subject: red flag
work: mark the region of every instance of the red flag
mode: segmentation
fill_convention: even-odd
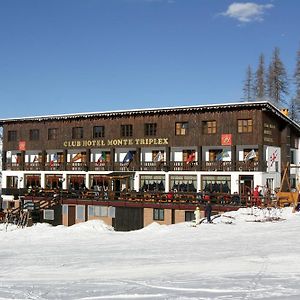
[[[194,152],[190,154],[187,159],[186,162],[188,164],[194,161],[195,161],[195,152]]]

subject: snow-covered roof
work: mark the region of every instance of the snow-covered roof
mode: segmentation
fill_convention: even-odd
[[[239,102],[233,103],[211,104],[203,105],[181,106],[170,107],[152,108],[131,109],[127,110],[104,111],[100,112],[92,112],[74,113],[54,115],[32,116],[26,117],[12,118],[0,119],[0,125],[3,125],[7,123],[22,122],[26,122],[30,121],[37,122],[49,120],[50,121],[66,120],[71,119],[80,119],[102,117],[115,117],[153,114],[170,113],[177,113],[197,111],[218,110],[222,110],[236,108],[246,108],[259,107],[263,109],[267,109],[271,111],[292,125],[296,127],[296,129],[300,131],[300,126],[295,122],[285,115],[274,105],[267,101],[258,101],[254,102]]]

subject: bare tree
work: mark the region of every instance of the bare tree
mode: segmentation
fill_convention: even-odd
[[[287,104],[284,97],[288,94],[288,80],[286,71],[284,66],[280,58],[280,51],[278,47],[277,46],[274,50],[272,60],[269,67],[267,80],[268,90],[268,95],[270,99],[275,105],[279,106]]]
[[[243,93],[243,100],[247,102],[254,101],[255,97],[254,96],[254,88],[253,77],[253,73],[250,65],[249,64],[246,73],[246,78],[244,82]]]
[[[266,94],[266,90],[265,73],[265,59],[263,54],[261,54],[259,58],[259,62],[257,70],[255,74],[255,80],[254,84],[255,92],[255,96],[256,100],[261,100],[265,98]]]

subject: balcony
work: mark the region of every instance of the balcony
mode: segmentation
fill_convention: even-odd
[[[132,162],[123,164],[122,162],[103,162],[99,163],[93,162],[88,163],[84,162],[69,162],[65,163],[57,162],[51,163],[47,162],[44,166],[41,162],[29,163],[25,163],[22,169],[22,164],[16,163],[6,163],[3,167],[4,170],[19,171],[17,170],[34,171],[39,171],[43,170],[48,171],[97,171],[101,172],[106,171],[224,171],[222,172],[237,171],[247,172],[250,171],[265,171],[267,167],[267,162],[251,161],[238,161],[234,166],[231,161],[204,161],[200,164],[196,161],[188,163],[176,161],[172,161],[167,164],[166,162],[142,162],[140,163],[132,161]]]

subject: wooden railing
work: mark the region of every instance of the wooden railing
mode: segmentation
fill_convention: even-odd
[[[248,197],[238,196],[236,194],[232,195],[228,193],[209,193],[201,194],[194,192],[147,192],[125,191],[121,192],[117,191],[98,191],[83,189],[85,190],[57,190],[37,189],[32,191],[26,195],[26,199],[33,199],[36,197],[42,200],[42,198],[59,200],[66,199],[88,200],[103,201],[127,201],[142,202],[165,203],[172,203],[176,204],[180,203],[184,204],[193,204],[197,205],[204,204],[209,200],[214,204],[223,205],[245,206],[250,204],[253,199]]]
[[[230,161],[202,161],[200,165],[198,162],[189,162],[191,163],[172,161],[167,164],[166,162],[139,162],[141,163],[133,162],[127,163],[117,162],[113,163],[109,162],[98,163],[94,162],[83,162],[51,163],[47,162],[44,166],[40,163],[25,163],[24,170],[33,171],[48,170],[55,171],[265,171],[267,167],[265,162],[249,161],[250,162],[239,161],[234,164]],[[12,163],[6,163],[4,166],[4,170],[23,170],[22,164]]]

